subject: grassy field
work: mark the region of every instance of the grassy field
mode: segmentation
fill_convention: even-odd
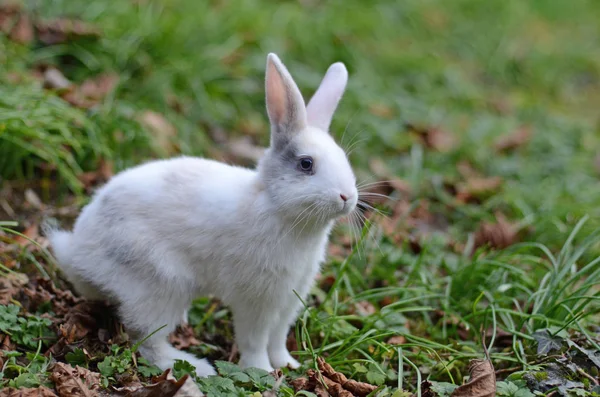
[[[268,144],[268,124],[264,104],[264,67],[267,52],[277,52],[308,98],[331,63],[343,60],[350,73],[349,86],[333,122],[332,132],[348,151],[359,180],[390,199],[376,203],[383,214],[370,213],[361,231],[344,222],[334,232],[329,259],[290,340],[304,367],[297,371],[284,371],[287,377],[278,395],[295,395],[288,383],[316,365],[319,356],[350,378],[379,386],[380,395],[446,395],[469,378],[469,359],[483,358],[486,344],[495,370],[499,396],[563,395],[598,396],[600,297],[600,118],[600,3],[591,0],[572,2],[546,1],[339,1],[316,2],[152,0],[25,1],[19,15],[29,17],[20,33],[15,28],[19,19],[4,9],[0,13],[0,192],[0,268],[8,286],[24,285],[62,297],[34,277],[46,276],[65,289],[37,229],[42,216],[56,216],[67,226],[96,185],[112,173],[150,158],[188,153],[252,165],[231,143],[251,148]],[[7,297],[0,292],[0,335],[12,335],[3,346],[0,386],[50,386],[48,367],[53,360],[81,365],[101,374],[103,386],[124,386],[132,375],[146,382],[155,369],[131,359],[131,349],[122,335],[92,346],[75,338],[53,354],[57,328],[76,301],[61,297],[61,307],[34,304],[19,291]],[[217,360],[235,359],[229,311],[213,300],[201,298],[191,308],[189,321],[200,343],[187,348]],[[243,395],[270,390],[275,379],[241,372],[222,362],[221,377],[197,382],[208,395]],[[73,84],[66,88],[47,75],[54,68]],[[92,24],[79,29],[56,18],[73,18]],[[29,275],[24,282],[16,273]],[[176,374],[187,371],[183,363]]]

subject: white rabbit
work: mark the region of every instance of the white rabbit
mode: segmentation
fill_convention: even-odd
[[[328,133],[330,122],[347,83],[347,71],[342,63],[333,63],[307,107],[291,75],[275,54],[268,54],[266,69],[266,106],[271,125],[271,144],[255,170],[233,166],[207,159],[184,157],[150,162],[124,171],[112,178],[82,211],[71,232],[52,229],[48,231],[50,242],[60,266],[77,291],[90,299],[109,299],[117,305],[120,318],[133,338],[139,340],[166,325],[141,345],[140,352],[147,359],[163,369],[171,367],[177,358],[195,364],[199,377],[215,374],[213,367],[205,360],[177,350],[168,343],[167,335],[178,325],[194,297],[212,294],[231,307],[241,366],[270,370],[284,366],[299,367],[286,348],[286,337],[302,305],[298,295],[305,298],[324,259],[329,235],[335,220],[354,211],[358,197],[355,178],[345,153]]]

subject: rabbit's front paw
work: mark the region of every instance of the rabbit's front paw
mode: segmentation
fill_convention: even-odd
[[[290,354],[286,349],[282,349],[277,351],[270,354],[270,360],[272,365],[276,368],[281,368],[289,366],[293,369],[300,367],[300,363],[290,355]]]
[[[242,368],[257,368],[265,370],[269,372],[275,371],[274,370],[269,361],[267,356],[260,356],[256,355],[250,356],[245,356],[243,354],[239,362],[239,366]]]

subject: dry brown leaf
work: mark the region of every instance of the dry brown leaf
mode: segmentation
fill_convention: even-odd
[[[79,86],[71,86],[70,89],[63,93],[61,97],[75,107],[86,109],[92,108],[102,101],[106,95],[112,91],[118,82],[119,78],[117,74],[102,74],[86,80]]]
[[[492,363],[486,359],[484,360],[471,360],[469,369],[470,377],[469,382],[455,389],[451,395],[451,397],[494,397],[496,394],[496,381],[495,372]]]
[[[86,302],[81,302],[70,308],[64,317],[64,322],[58,326],[61,334],[69,344],[82,339],[95,329],[97,326],[96,318],[91,314],[93,310],[90,303]]]
[[[39,40],[46,45],[51,45],[64,43],[68,41],[83,38],[96,38],[100,37],[100,30],[94,25],[81,21],[63,18],[49,21],[36,21],[35,26]]]
[[[377,389],[377,386],[362,382],[354,381],[356,380],[347,379],[345,375],[335,371],[323,358],[319,357],[317,359],[317,363],[321,372],[325,375],[325,377],[338,384],[342,386],[346,390],[352,392],[348,395],[352,396],[352,393],[360,397],[363,397],[367,395]]]
[[[406,343],[406,338],[402,335],[396,335],[387,340],[387,343],[393,345],[401,345]]]
[[[7,388],[0,390],[0,397],[59,397],[52,390],[43,386],[36,388],[21,388],[17,389],[11,388]]]
[[[497,223],[491,223],[485,222],[481,223],[475,234],[474,249],[488,245],[493,248],[498,249],[505,248],[517,242],[518,240],[518,231],[516,225],[508,221],[501,213],[497,213],[496,216]]]
[[[327,392],[334,397],[354,397],[353,393],[347,390],[345,390],[343,386],[339,383],[337,383],[326,376],[322,376],[322,380],[325,384]]]
[[[394,109],[388,105],[380,103],[376,103],[368,106],[368,111],[375,116],[387,119],[392,119],[395,115]]]
[[[68,90],[72,85],[71,81],[66,78],[61,71],[55,68],[47,68],[43,73],[43,87],[47,89],[57,90],[61,91]]]
[[[0,32],[5,34],[9,34],[11,30],[14,26],[16,22],[16,19],[19,15],[22,9],[21,3],[16,2],[6,2],[0,5]]]
[[[456,185],[456,198],[463,202],[467,202],[473,199],[481,198],[497,192],[503,183],[503,179],[499,177],[485,177],[473,176],[464,181]]]
[[[27,14],[21,13],[15,25],[12,29],[9,36],[11,40],[23,44],[30,44],[34,39],[34,31],[33,26],[31,20]]]
[[[39,210],[43,209],[44,205],[38,195],[31,189],[26,189],[24,195],[26,203],[32,207]]]
[[[292,380],[289,382],[296,392],[303,390],[308,390],[309,388],[309,379],[305,377],[301,377]]]
[[[439,395],[430,388],[434,385],[432,383],[426,380],[421,383],[421,396],[424,397],[439,397],[437,396]]]
[[[9,335],[5,335],[2,337],[0,333],[0,341],[1,339],[0,346],[0,357],[2,357],[2,351],[11,352],[9,351],[14,351],[16,348],[15,344],[12,342]]]
[[[176,330],[169,335],[169,340],[172,345],[178,349],[186,349],[192,346],[198,346],[201,342],[195,337],[193,327],[188,324],[177,326]]]
[[[36,223],[31,223],[21,234],[24,236],[18,235],[14,238],[14,243],[20,246],[24,246],[29,244],[32,242],[29,240],[34,240],[39,237],[39,225]]]
[[[80,89],[83,96],[90,99],[94,99],[98,101],[104,98],[108,94],[112,91],[117,84],[119,80],[119,76],[114,73],[104,73],[99,75],[92,78],[86,80],[81,84]]]
[[[113,166],[112,162],[103,158],[99,160],[98,169],[95,171],[85,172],[78,175],[78,179],[81,181],[85,188],[89,190],[91,188],[95,186],[106,182],[114,175]]]
[[[395,176],[394,174],[380,158],[374,158],[369,161],[369,166],[371,170],[375,175],[375,176],[381,180],[380,183],[385,181],[392,189],[401,193],[404,195],[410,195],[411,191],[410,184],[404,180]]]
[[[100,381],[101,375],[90,371],[84,368],[77,366],[74,368],[67,364],[58,362],[52,367],[52,371],[50,378],[55,384],[57,390],[60,397],[90,397],[97,396],[100,389]]]
[[[14,296],[16,296],[28,282],[28,279],[26,275],[21,273],[8,273],[7,275],[0,277],[0,305],[7,305],[10,303]]]
[[[83,300],[74,296],[71,291],[58,289],[51,280],[37,277],[34,282],[30,282],[30,286],[24,288],[23,292],[28,297],[27,308],[29,312],[35,312],[40,305],[50,302],[52,306],[52,311],[59,316],[64,316],[70,309]]]
[[[496,140],[494,146],[497,152],[501,152],[506,151],[513,150],[525,145],[529,142],[531,138],[532,132],[531,128],[526,126],[522,126],[512,133],[508,135],[503,136]]]
[[[360,301],[355,303],[355,308],[357,313],[362,316],[369,316],[374,314],[377,310],[371,302],[365,301]]]
[[[170,368],[161,375],[152,379],[152,384],[140,387],[134,390],[129,390],[115,389],[118,391],[125,391],[127,397],[199,397],[203,396],[202,392],[198,388],[198,387],[189,375],[185,375],[177,381],[172,374]]]
[[[138,116],[138,121],[147,128],[153,138],[152,143],[155,147],[156,150],[163,152],[166,154],[172,154],[177,151],[175,146],[173,143],[173,139],[177,134],[177,129],[162,115],[153,111],[147,110]]]
[[[426,147],[442,152],[446,152],[450,150],[455,146],[456,138],[452,133],[439,127],[420,126],[412,124],[407,124],[406,127],[409,131],[416,133]]]

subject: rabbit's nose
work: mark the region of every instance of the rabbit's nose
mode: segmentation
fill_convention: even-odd
[[[342,194],[340,194],[341,199],[345,202],[349,199],[348,198],[346,195]]]

